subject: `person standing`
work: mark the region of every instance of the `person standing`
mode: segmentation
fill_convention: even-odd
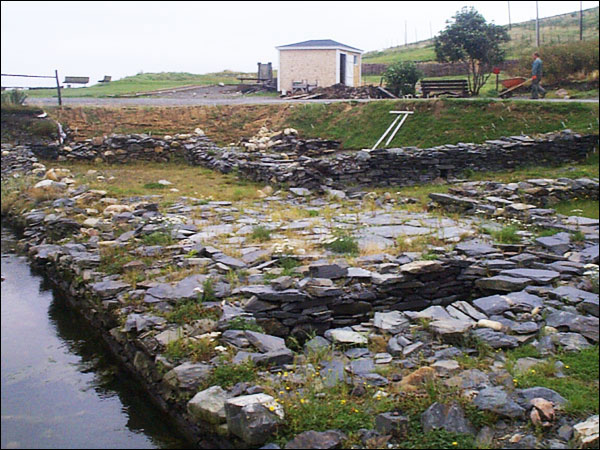
[[[546,91],[541,87],[540,83],[542,76],[542,59],[541,61],[538,51],[533,54],[534,61],[532,67],[532,78],[531,99],[537,99],[541,93],[542,98],[546,96]]]

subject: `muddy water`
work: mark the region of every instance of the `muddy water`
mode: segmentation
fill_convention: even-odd
[[[40,275],[33,274],[25,259],[12,253],[13,236],[2,228],[1,289],[1,448],[176,448],[189,447],[188,443],[181,439],[163,413],[152,405],[134,380],[121,371],[100,340],[77,314],[69,309],[58,293],[53,292]]]

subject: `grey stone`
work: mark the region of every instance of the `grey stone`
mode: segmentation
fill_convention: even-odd
[[[286,349],[285,340],[281,338],[274,336],[247,330],[245,334],[249,342],[261,352],[265,353],[270,352],[274,352]]]
[[[396,334],[408,327],[409,321],[403,313],[399,311],[393,311],[389,312],[375,312],[373,326],[381,330],[381,331],[393,334]]]
[[[531,387],[533,388],[521,389],[516,389],[515,393],[517,401],[520,405],[526,408],[531,406],[530,401],[535,398],[542,398],[549,401],[554,403],[556,405],[562,406],[566,404],[567,400],[555,391],[548,388],[542,387]]]
[[[509,396],[502,387],[487,387],[479,392],[477,396],[475,397],[474,402],[478,409],[493,412],[501,416],[512,418],[517,418],[522,417],[526,410],[520,406],[513,400]]]
[[[519,341],[515,337],[507,335],[501,332],[495,331],[491,329],[487,328],[481,328],[472,331],[473,336],[495,349],[502,348],[515,348],[519,346]]]
[[[320,336],[316,336],[304,344],[304,349],[305,353],[316,353],[320,351],[331,347],[331,343],[326,339]]]
[[[115,281],[109,280],[107,281],[103,281],[91,284],[90,288],[94,294],[102,298],[106,298],[115,296],[126,289],[131,288],[130,284],[119,281]]]
[[[498,275],[493,277],[477,279],[475,283],[478,288],[488,290],[506,292],[512,292],[521,290],[532,283],[532,280],[528,278],[520,278],[502,275]]]
[[[392,435],[393,437],[400,438],[404,437],[408,431],[409,419],[407,416],[402,415],[398,412],[387,412],[379,414],[375,417],[375,430],[384,435]]]
[[[347,274],[348,269],[337,264],[316,263],[309,266],[310,275],[314,278],[320,278],[335,279],[345,277]]]
[[[452,342],[460,338],[470,329],[474,326],[474,322],[470,321],[464,321],[451,318],[449,319],[443,319],[435,320],[429,324],[431,331],[440,336],[445,342]]]
[[[356,344],[363,345],[368,343],[367,338],[363,335],[352,330],[348,328],[339,328],[335,329],[331,329],[326,331],[324,335],[325,338],[332,342],[342,344]]]
[[[456,245],[455,250],[466,255],[475,257],[488,255],[499,252],[497,249],[479,241],[465,241],[467,242],[462,242]]]
[[[371,373],[375,370],[375,365],[373,359],[369,358],[360,358],[351,361],[347,367],[347,370],[354,375],[362,376]]]
[[[556,328],[560,330],[564,329],[581,334],[594,342],[598,342],[599,334],[599,319],[596,317],[584,316],[564,311],[556,311],[548,316],[546,320],[547,325]]]
[[[329,430],[322,432],[313,431],[311,430],[298,434],[291,440],[287,442],[285,448],[288,449],[332,449],[339,448],[347,437],[341,432],[337,430]]]
[[[516,269],[511,269],[502,271],[500,275],[508,275],[517,278],[527,278],[531,280],[536,283],[545,284],[551,283],[559,278],[560,274],[558,272],[547,270],[519,268],[518,268]]]
[[[442,404],[435,401],[421,416],[421,423],[424,431],[428,432],[433,430],[442,429],[449,432],[467,434],[475,434],[475,429],[466,417],[461,407],[457,403],[447,404]]]
[[[595,299],[586,299],[578,305],[578,309],[581,311],[586,312],[596,317],[600,316],[599,315],[599,302],[598,297],[597,295]]]
[[[487,297],[483,297],[473,300],[473,305],[485,313],[487,316],[481,318],[486,320],[488,316],[492,316],[496,314],[501,314],[509,310],[512,305],[512,303],[509,298],[503,295],[491,295]]]
[[[224,423],[226,420],[225,409],[224,405],[227,398],[227,392],[219,386],[213,386],[205,390],[198,392],[188,403],[187,408],[189,413],[197,419],[211,423]]]
[[[540,237],[535,240],[535,242],[541,245],[553,253],[562,255],[569,250],[570,242],[570,235],[567,233],[559,233],[552,236]]]
[[[227,424],[229,432],[240,438],[246,443],[250,445],[260,445],[267,441],[271,435],[284,418],[283,408],[271,396],[264,394],[255,394],[228,399],[225,403],[225,411]]]
[[[591,345],[581,334],[575,333],[557,333],[549,336],[553,343],[561,347],[565,351],[579,351],[583,349],[591,347]]]
[[[186,362],[178,366],[177,366],[165,374],[163,381],[173,387],[178,387],[185,390],[191,390],[197,388],[211,374],[211,366],[207,364]]]
[[[452,377],[446,381],[447,386],[457,387],[464,390],[471,389],[477,389],[483,387],[487,387],[490,382],[489,377],[483,372],[477,369],[468,369]]]

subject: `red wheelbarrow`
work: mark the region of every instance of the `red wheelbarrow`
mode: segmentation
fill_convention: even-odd
[[[505,89],[498,94],[501,98],[507,98],[511,96],[513,91],[522,86],[526,83],[531,80],[531,78],[527,79],[522,77],[518,77],[509,79],[499,80]]]

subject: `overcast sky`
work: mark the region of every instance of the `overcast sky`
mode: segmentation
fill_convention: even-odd
[[[114,80],[141,72],[177,72],[208,73],[227,69],[239,71],[255,71],[257,61],[277,63],[276,46],[312,39],[331,39],[368,51],[404,44],[406,23],[408,41],[422,40],[444,29],[446,20],[464,6],[473,6],[489,21],[501,25],[508,24],[508,1],[468,2],[455,1],[333,2],[125,2],[57,2],[1,1],[1,73],[52,75],[57,68],[60,75],[89,76],[93,82],[111,74]],[[539,1],[539,15],[543,17],[579,10],[580,1]],[[512,1],[510,5],[511,21],[515,23],[535,18],[535,1]],[[583,9],[597,7],[599,2],[583,1]],[[20,84],[35,85],[32,79],[19,79]],[[16,80],[2,77],[2,85],[8,85]],[[44,85],[52,80],[41,80]]]

